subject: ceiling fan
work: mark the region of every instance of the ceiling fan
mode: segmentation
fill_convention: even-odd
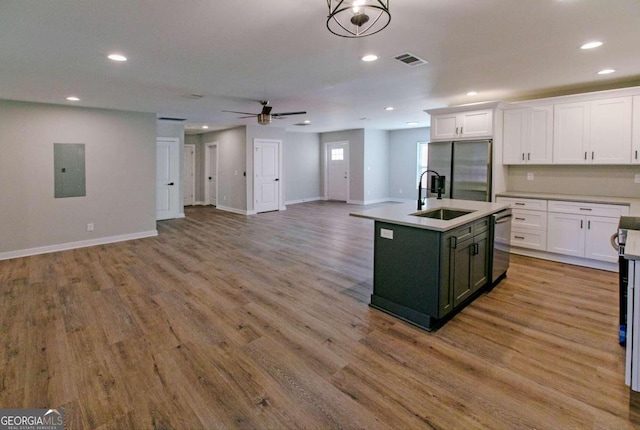
[[[235,111],[223,110],[223,112],[227,112],[240,114],[247,115],[239,118],[244,118],[257,117],[258,123],[262,125],[267,125],[271,123],[272,118],[278,119],[282,119],[285,117],[295,115],[302,115],[308,113],[305,111],[292,112],[278,113],[271,113],[272,107],[268,105],[270,101],[259,101],[263,107],[261,112],[256,114],[254,113],[241,112]]]

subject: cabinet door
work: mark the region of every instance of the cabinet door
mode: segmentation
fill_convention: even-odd
[[[528,111],[527,107],[522,109],[504,110],[503,137],[503,164],[523,164],[525,161],[525,154],[523,148],[526,133],[525,118]]]
[[[632,97],[619,97],[591,102],[591,130],[589,154],[589,161],[598,164],[630,164],[632,109]]]
[[[432,117],[431,129],[431,140],[449,140],[454,139],[457,135],[457,119],[456,114],[452,114],[448,115],[445,114],[441,115],[437,115]]]
[[[453,271],[451,274],[451,284],[453,288],[454,307],[458,306],[458,305],[471,295],[470,275],[471,261],[474,240],[470,238],[463,241],[459,241],[454,251],[452,260]]]
[[[553,106],[547,106],[533,108],[530,112],[530,124],[528,136],[528,140],[523,148],[525,155],[526,162],[530,164],[551,164],[553,161]]]
[[[474,239],[471,251],[472,257],[471,257],[470,280],[471,292],[475,292],[486,284],[489,280],[489,249],[488,232],[487,232],[474,236]]]
[[[614,263],[618,262],[618,255],[612,246],[610,240],[611,236],[617,233],[619,218],[595,217],[587,216],[586,221],[587,225],[585,241],[585,257],[588,258]]]
[[[493,114],[492,110],[481,110],[477,111],[466,112],[459,114],[456,125],[460,127],[458,133],[458,137],[467,138],[492,137],[493,131]]]
[[[583,164],[587,162],[590,136],[589,130],[590,112],[590,106],[588,102],[560,104],[554,106],[554,120],[553,157],[554,163],[561,164]]]
[[[584,251],[585,235],[584,231],[585,227],[585,216],[572,214],[556,213],[548,213],[548,220],[547,251],[552,252],[580,257],[584,257]]]
[[[632,151],[631,155],[632,163],[636,164],[640,164],[640,96],[633,96],[633,111],[632,134]]]

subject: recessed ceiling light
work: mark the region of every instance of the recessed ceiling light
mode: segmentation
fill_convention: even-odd
[[[470,91],[465,94],[468,96],[474,96],[478,94],[476,91]]]
[[[600,75],[610,74],[615,72],[617,70],[613,69],[604,69],[600,71],[597,73]]]
[[[79,101],[80,99],[78,97],[74,96],[73,96],[66,97],[66,100],[71,101]]]
[[[202,129],[207,129],[210,127],[208,125],[204,125],[203,124]]]
[[[387,111],[393,111],[394,109],[394,107],[390,106],[387,107],[386,106],[384,110]]]
[[[123,62],[127,61],[127,57],[124,56],[119,54],[112,54],[108,55],[108,57],[110,60],[119,62]]]
[[[603,45],[603,42],[597,41],[594,41],[583,44],[580,48],[580,49],[586,50],[593,49],[599,47]]]
[[[378,56],[371,54],[361,57],[363,58],[360,59],[365,62],[369,62],[376,61],[378,58]]]
[[[406,122],[406,124],[411,126],[416,125],[420,124],[418,123],[420,122],[411,121],[413,122]]]

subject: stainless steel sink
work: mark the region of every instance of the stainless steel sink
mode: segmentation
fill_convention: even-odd
[[[411,214],[411,215],[421,217],[443,220],[450,220],[466,215],[470,213],[475,212],[474,210],[469,210],[449,208],[439,208],[430,210],[417,212]]]

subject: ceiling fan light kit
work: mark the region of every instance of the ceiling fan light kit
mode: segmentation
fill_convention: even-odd
[[[237,113],[238,114],[248,115],[249,116],[238,117],[239,119],[246,118],[256,117],[259,124],[262,125],[269,125],[273,119],[283,119],[286,117],[296,115],[303,115],[307,113],[306,111],[288,112],[275,113],[271,113],[272,107],[268,105],[269,101],[264,100],[259,102],[262,106],[262,111],[259,113],[253,113],[234,111],[227,110],[223,110],[223,112]]]
[[[389,0],[327,0],[329,10],[329,14],[327,20],[327,27],[332,33],[342,37],[353,38],[368,36],[377,33],[387,27],[391,20],[391,16],[389,10]]]

